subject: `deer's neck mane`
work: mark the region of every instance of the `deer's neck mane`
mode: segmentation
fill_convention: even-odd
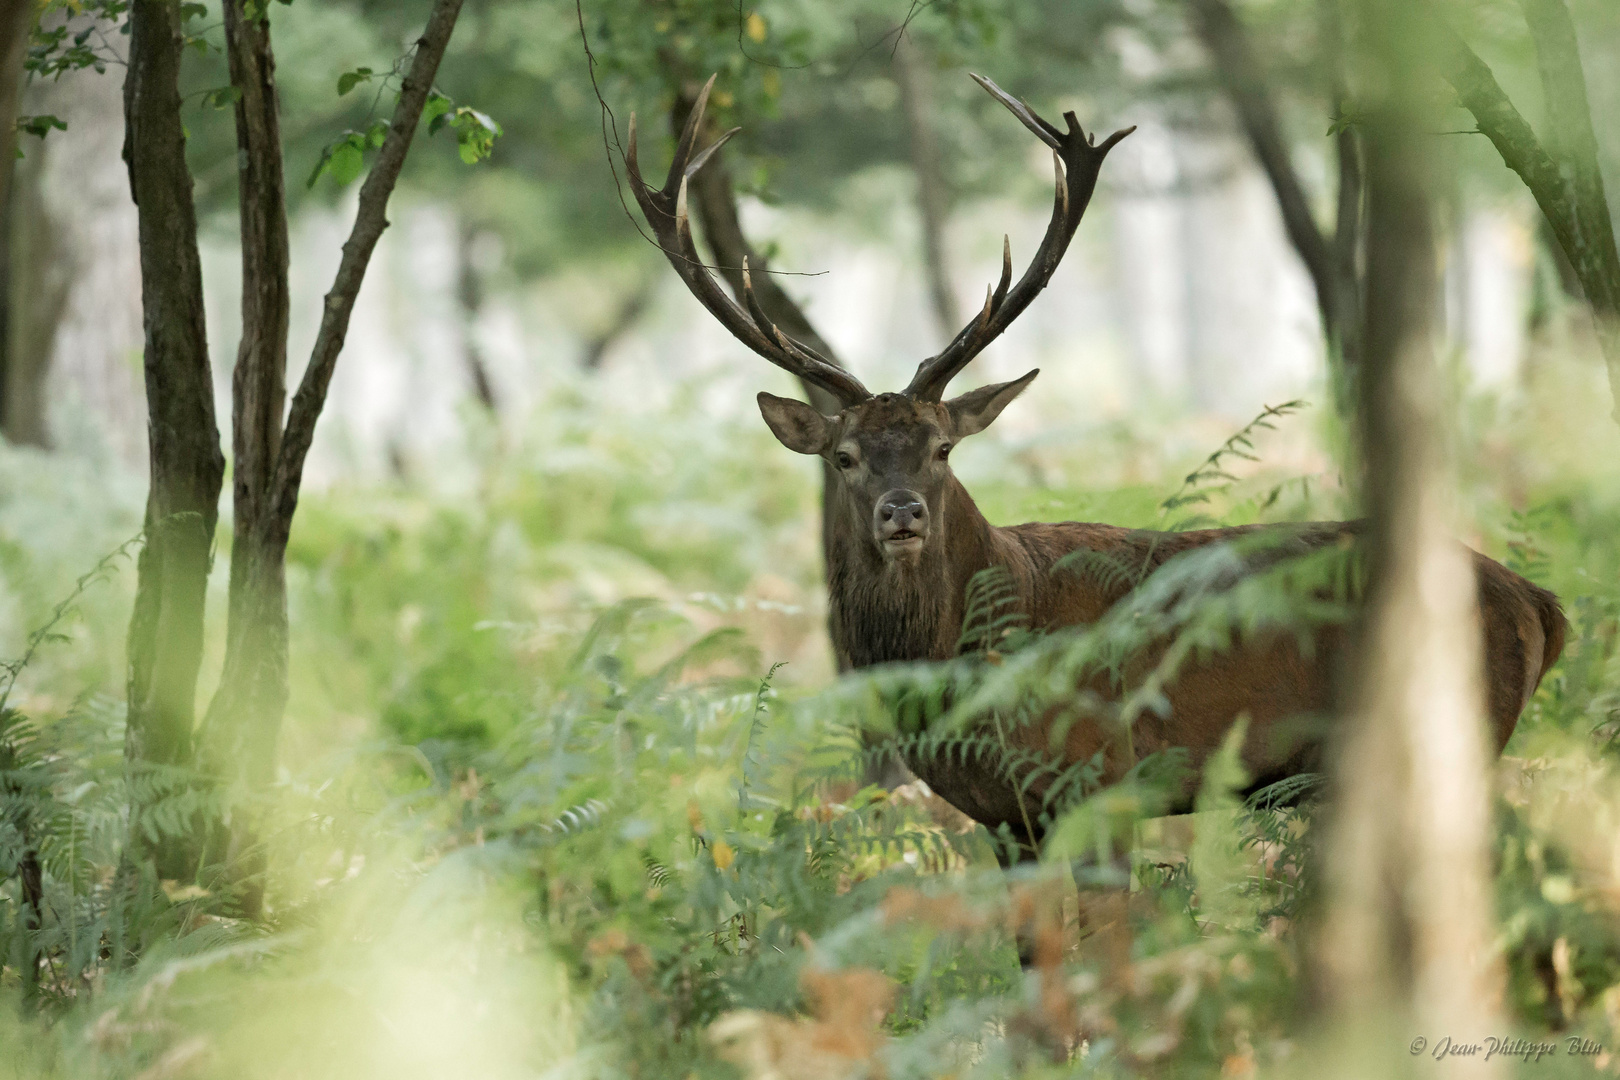
[[[869,523],[856,510],[839,499],[828,552],[828,581],[831,628],[835,646],[848,665],[857,668],[885,662],[946,659],[954,655],[960,634],[965,591],[972,576],[995,561],[998,531],[986,521],[960,483],[953,476],[945,489],[942,506],[934,512],[934,529],[917,560],[895,561],[886,560],[871,539]]]

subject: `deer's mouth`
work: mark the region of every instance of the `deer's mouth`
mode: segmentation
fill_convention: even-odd
[[[891,552],[913,552],[921,549],[925,540],[925,535],[909,529],[899,529],[882,537],[881,542],[883,548]]]

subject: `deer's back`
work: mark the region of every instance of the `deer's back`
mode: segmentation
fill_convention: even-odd
[[[1353,628],[1343,624],[1317,628],[1305,649],[1294,631],[1259,634],[1236,642],[1232,649],[1186,663],[1167,690],[1170,708],[1166,716],[1147,711],[1133,724],[1131,745],[1123,745],[1103,715],[1068,723],[1063,742],[1064,765],[1103,758],[1105,779],[1115,779],[1130,767],[1131,759],[1173,747],[1185,748],[1193,766],[1186,795],[1189,799],[1203,765],[1241,714],[1250,717],[1243,755],[1255,787],[1318,769]],[[1277,535],[1252,561],[1260,564],[1357,539],[1363,523],[1332,522],[1164,533],[1087,523],[1033,523],[1000,530],[1026,556],[1018,570],[1034,626],[1045,629],[1093,623],[1165,561],[1194,548],[1267,530]],[[1566,624],[1555,596],[1483,555],[1471,552],[1478,577],[1478,598],[1484,626],[1484,676],[1489,720],[1498,753],[1506,743],[1524,706],[1562,649]],[[986,824],[1018,823],[1023,816],[1012,790],[986,775],[937,763],[921,763],[920,773],[951,802]],[[1155,668],[1168,642],[1146,647],[1118,679],[1100,675],[1083,688],[1105,702],[1116,701]],[[1052,745],[1047,725],[1028,726],[1019,741],[1035,752]]]

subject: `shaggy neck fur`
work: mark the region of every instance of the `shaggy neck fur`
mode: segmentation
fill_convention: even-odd
[[[847,498],[838,500],[828,567],[830,614],[835,646],[849,666],[857,668],[885,662],[946,659],[955,654],[966,587],[973,574],[989,564],[992,528],[979,512],[963,487],[953,477],[945,488],[940,508],[930,508],[935,521],[922,550],[915,559],[886,559],[871,536],[870,509],[857,507]]]

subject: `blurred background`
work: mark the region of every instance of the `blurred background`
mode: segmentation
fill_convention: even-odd
[[[1040,299],[958,379],[958,390],[1042,368],[1039,382],[951,461],[993,523],[1083,519],[1162,529],[1187,474],[1266,406],[1308,402],[1259,431],[1211,491],[1210,512],[1222,522],[1352,517],[1337,369],[1313,279],[1279,203],[1278,162],[1331,242],[1347,106],[1338,4],[1296,0],[1234,3],[1285,143],[1267,169],[1204,31],[1179,0],[768,0],[748,5],[692,0],[468,0],[439,76],[439,86],[501,126],[488,161],[464,165],[450,137],[419,134],[394,197],[317,433],[289,553],[293,688],[281,770],[289,824],[275,909],[307,913],[334,883],[360,878],[352,904],[318,925],[341,937],[390,900],[357,853],[422,866],[344,815],[432,829],[433,864],[515,825],[479,798],[489,772],[535,782],[526,813],[555,824],[593,801],[629,856],[588,838],[565,869],[477,869],[465,891],[521,936],[539,896],[559,966],[468,975],[479,986],[519,986],[572,1033],[537,1054],[580,1064],[581,1045],[666,1030],[591,1019],[605,989],[633,983],[642,933],[658,964],[688,948],[658,938],[655,863],[717,889],[731,858],[637,854],[733,804],[763,674],[787,699],[808,700],[832,682],[817,524],[819,469],[779,446],[758,418],[754,393],[799,394],[798,385],[733,339],[688,294],[642,227],[619,155],[634,111],[646,176],[663,177],[673,103],[716,71],[716,125],[743,127],[724,152],[745,235],[840,358],[875,390],[895,390],[979,308],[1008,235],[1017,268],[1032,254],[1051,211],[1047,152],[967,75],[986,74],[1051,120],[1072,109],[1088,132],[1138,126],[1111,156],[1067,258]],[[1620,428],[1589,308],[1528,192],[1460,108],[1428,144],[1454,181],[1440,203],[1443,339],[1466,540],[1566,597],[1580,668],[1538,697],[1509,752],[1531,772],[1579,771],[1615,810],[1615,616],[1620,607]],[[27,80],[18,113],[66,122],[43,139],[22,131],[7,211],[0,442],[0,656],[15,657],[80,576],[140,529],[147,485],[139,255],[123,147],[121,66]],[[314,172],[327,145],[392,109],[369,79],[338,93],[344,72],[389,70],[419,30],[428,5],[417,0],[300,0],[272,5],[292,216],[291,381],[302,373],[359,188]],[[1515,1013],[1562,1030],[1619,1016],[1620,942],[1597,928],[1613,909],[1582,900],[1620,881],[1613,850],[1585,881],[1520,845],[1504,908],[1529,912],[1512,932]],[[60,723],[88,768],[115,771],[133,567],[116,564],[22,675],[12,705]],[[227,417],[241,303],[232,116],[208,92],[228,82],[212,4],[182,68],[219,416]],[[1518,6],[1506,0],[1437,3],[1534,123],[1541,86]],[[1571,0],[1612,205],[1620,174],[1620,4]],[[792,976],[745,961],[747,933],[719,967],[720,997],[680,999],[681,1025],[796,1000]],[[1013,992],[1005,940],[995,969],[918,989],[905,1009],[917,1032],[966,992]],[[622,697],[675,659],[685,694],[641,719],[644,749],[623,733]],[[185,1041],[145,1030],[86,1043],[134,1068],[156,1068]],[[444,1049],[524,1026],[519,1013],[469,1019],[402,1070],[463,1059]],[[83,819],[101,830],[83,879],[111,878],[116,814],[85,796]],[[229,543],[220,538],[203,693],[218,680]],[[469,965],[494,946],[460,923],[455,900],[435,932]],[[818,936],[855,911],[853,898],[779,932]],[[828,897],[893,864],[882,845]],[[262,1030],[209,1067],[248,1069]],[[1558,804],[1535,828],[1606,818]],[[317,1025],[286,972],[284,1015]],[[921,802],[907,811],[941,835],[958,825]],[[1227,1035],[1212,1063],[1258,1060]],[[864,939],[850,929],[827,956],[859,957]],[[189,1031],[225,1022],[204,1010],[179,1025]],[[462,991],[429,981],[423,1001]],[[76,33],[88,17],[54,11]]]
[[[464,495],[478,486],[493,453],[535,454],[541,469],[565,467],[538,448],[562,437],[559,417],[577,409],[598,430],[642,431],[646,454],[682,455],[653,437],[652,417],[723,444],[755,432],[754,391],[791,392],[790,380],[735,342],[692,300],[643,233],[603,136],[622,144],[629,113],[640,112],[649,173],[667,161],[669,86],[718,70],[719,123],[744,126],[727,152],[745,232],[838,355],[872,386],[896,387],[974,311],[997,272],[1003,232],[1021,266],[1049,216],[1049,166],[1035,141],[967,78],[970,70],[991,76],[1050,116],[1072,109],[1088,129],[1139,128],[1112,157],[1074,245],[1046,294],[963,378],[984,383],[1043,368],[1039,384],[960,465],[975,483],[1054,485],[1101,444],[1112,479],[1140,479],[1204,450],[1266,405],[1302,397],[1332,413],[1331,367],[1312,280],[1290,240],[1276,196],[1186,9],[1173,2],[879,4],[769,4],[746,13],[699,3],[469,4],[439,81],[503,125],[491,160],[471,168],[431,140],[412,151],[310,458],[309,490],[408,490]],[[15,178],[3,415],[11,471],[84,464],[132,510],[145,475],[137,230],[122,160],[121,68],[29,81],[20,113],[61,117],[68,129],[21,139]],[[1455,130],[1437,134],[1432,149],[1456,164],[1443,241],[1445,353],[1459,392],[1494,409],[1522,410],[1546,380],[1598,415],[1608,392],[1580,291],[1522,185],[1458,109]],[[426,6],[301,2],[275,10],[293,218],[292,378],[297,379],[353,208],[356,185],[302,182],[334,135],[366,123],[379,109],[369,82],[339,97],[336,76],[365,65],[384,70]],[[1247,4],[1242,16],[1287,140],[1287,162],[1320,219],[1331,221],[1336,190],[1333,128],[1343,72],[1321,4]],[[203,228],[210,344],[222,416],[226,414],[240,297],[230,110],[209,105],[206,90],[225,81],[223,57],[207,50],[188,63],[190,150]],[[1533,102],[1539,85],[1511,4],[1461,4],[1480,50],[1510,91]],[[1606,115],[1620,94],[1609,57],[1620,23],[1610,5],[1576,2],[1595,115]],[[601,54],[600,84],[614,118],[603,118],[581,47],[579,14]],[[1336,482],[1328,457],[1310,457],[1307,436],[1290,447],[1302,468]],[[750,460],[812,480],[808,465],[773,449]],[[1620,169],[1613,125],[1598,124],[1608,173]],[[1143,436],[1136,453],[1111,446],[1122,431]]]

